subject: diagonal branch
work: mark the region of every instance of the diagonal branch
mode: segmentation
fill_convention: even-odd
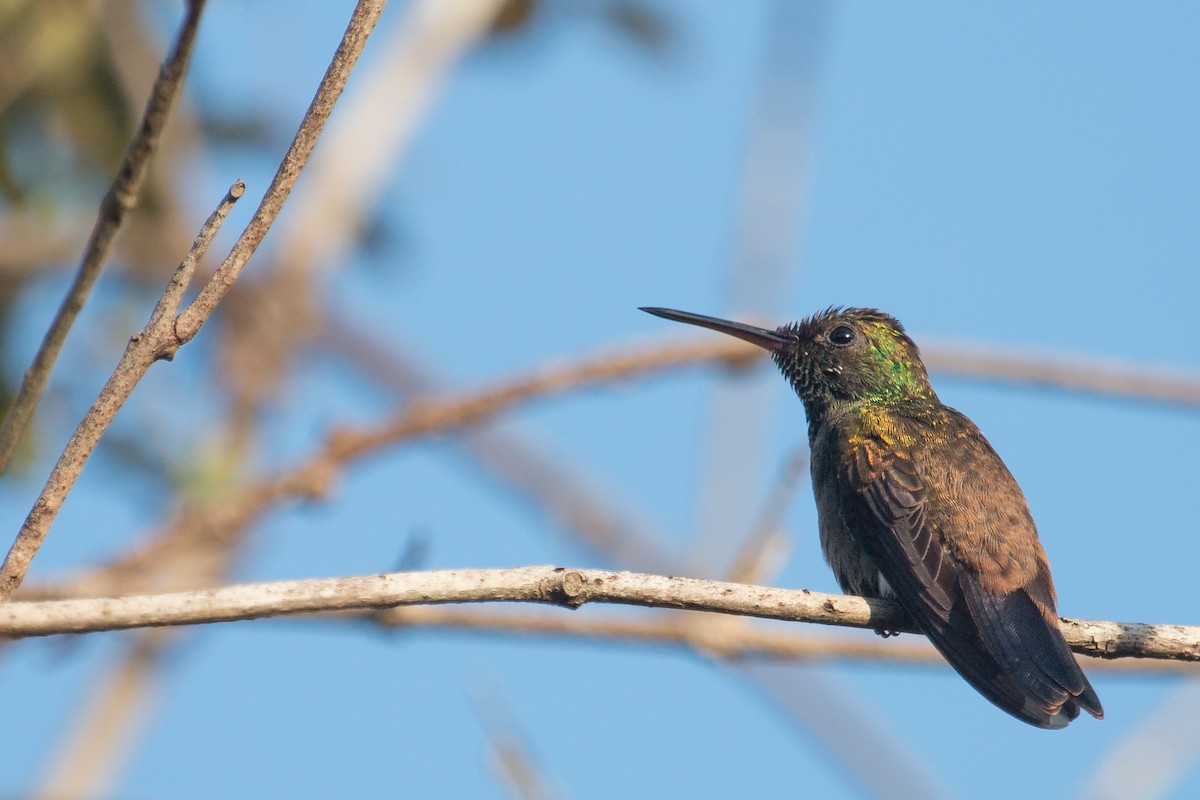
[[[194,337],[236,280],[242,269],[261,243],[284,205],[308,159],[381,13],[386,0],[359,0],[342,39],[291,144],[257,210],[227,257],[214,276],[177,320],[176,331],[182,344]]]
[[[897,605],[883,600],[698,579],[624,572],[532,566],[501,569],[440,570],[237,585],[203,590],[109,598],[32,602],[11,602],[0,605],[0,635],[16,638],[45,635],[220,622],[313,613],[452,603],[533,602],[576,608],[588,602],[712,612],[838,626],[916,632]],[[1099,658],[1150,658],[1200,662],[1200,626],[1168,625],[1063,619],[1063,635],[1075,652]]]
[[[484,389],[417,399],[391,418],[376,426],[335,431],[303,462],[277,475],[266,477],[250,485],[214,512],[219,518],[218,527],[245,526],[283,500],[323,496],[339,472],[353,462],[399,442],[423,436],[456,431],[480,424],[529,401],[594,385],[605,384],[690,363],[717,361],[736,366],[755,356],[751,347],[735,340],[714,345],[684,342],[652,349],[639,348],[584,357],[559,365],[544,366],[530,373]]]
[[[148,166],[175,101],[180,92],[193,49],[204,0],[191,0],[171,53],[160,70],[138,128],[113,181],[101,202],[98,216],[86,246],[79,270],[27,371],[0,429],[0,474],[6,470],[15,448],[45,389],[51,371],[69,331],[95,283],[111,249],[114,239],[128,212],[136,205]]]
[[[0,570],[0,600],[7,600],[19,586],[66,497],[103,432],[154,361],[172,358],[179,347],[193,338],[224,297],[269,230],[295,184],[385,5],[385,0],[360,0],[313,100],[260,205],[225,260],[189,306],[176,317],[176,312],[197,260],[207,247],[211,236],[200,247],[204,232],[173,278],[142,334],[135,335],[105,388],[76,431],[26,519]],[[239,181],[213,217],[220,216],[211,234],[245,188]]]
[[[244,192],[244,183],[237,181],[203,226],[191,249],[175,272],[166,290],[156,305],[145,328],[131,338],[117,366],[68,442],[0,568],[0,601],[5,600],[18,588],[46,537],[53,521],[95,447],[120,408],[152,364],[159,359],[172,357],[178,346],[174,333],[174,315],[197,262],[207,250],[233,205]]]
[[[74,798],[112,796],[120,763],[126,760],[125,755],[135,747],[138,732],[153,706],[154,691],[158,686],[158,671],[168,654],[167,642],[178,638],[179,630],[158,629],[144,631],[127,643],[127,649],[102,677],[98,688],[87,696],[76,710],[77,720],[51,757],[39,787],[31,796],[46,798]]]
[[[541,509],[570,537],[604,558],[603,565],[648,572],[669,571],[670,558],[658,535],[605,492],[579,474],[573,465],[542,451],[529,442],[491,426],[483,425],[464,432],[455,445],[509,492]],[[400,400],[425,397],[442,392],[440,379],[414,356],[402,350],[393,340],[386,349],[377,340],[334,316],[327,316],[320,322],[319,344],[354,366],[361,375],[390,390]]]

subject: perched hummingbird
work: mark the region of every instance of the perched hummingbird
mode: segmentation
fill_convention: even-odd
[[[1062,637],[1048,562],[1023,493],[996,452],[968,417],[938,401],[916,346],[897,319],[871,308],[830,309],[773,331],[721,319],[663,308],[643,308],[647,313],[733,335],[767,350],[803,402],[808,422],[812,477],[823,553],[844,591],[861,596],[895,599],[953,667],[986,698],[1020,720],[1042,728],[1063,728],[1083,711],[1102,719],[1101,702]]]

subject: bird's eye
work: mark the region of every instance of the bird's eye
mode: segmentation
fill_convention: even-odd
[[[856,337],[856,332],[852,327],[845,325],[839,325],[832,330],[828,335],[828,339],[833,345],[844,346],[850,344]]]

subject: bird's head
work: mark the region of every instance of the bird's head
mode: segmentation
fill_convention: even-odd
[[[649,313],[672,320],[705,327],[746,340],[767,350],[805,404],[810,414],[819,413],[836,403],[869,400],[888,402],[908,400],[937,400],[917,348],[894,317],[874,309],[856,308],[831,308],[800,321],[782,326],[773,331],[727,320],[663,308],[642,308]]]

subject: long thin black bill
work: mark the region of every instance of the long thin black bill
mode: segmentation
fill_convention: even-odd
[[[789,338],[777,332],[741,323],[693,313],[670,309],[654,307],[641,307],[639,310],[667,319],[707,328],[742,339],[772,352],[779,352],[791,342]]]

